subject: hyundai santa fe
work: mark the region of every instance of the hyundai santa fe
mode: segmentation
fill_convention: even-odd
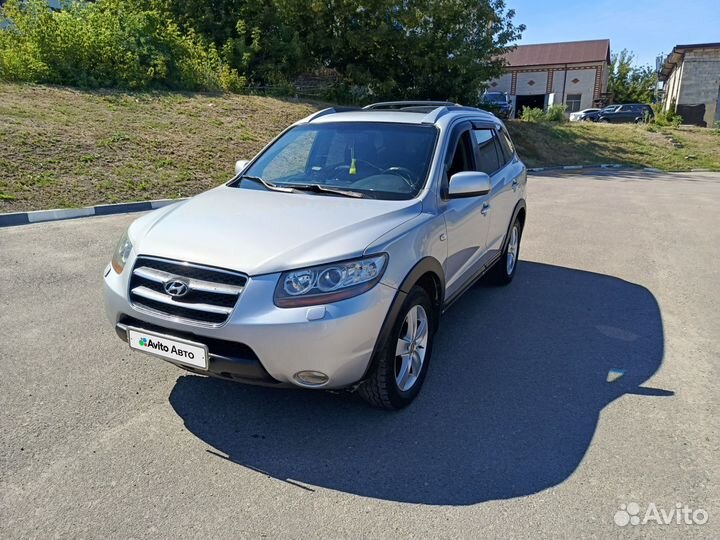
[[[238,161],[233,180],[199,195],[146,214],[132,223],[120,240],[103,277],[106,312],[117,333],[134,350],[146,352],[194,373],[265,386],[355,390],[373,406],[394,410],[408,405],[421,389],[430,364],[434,337],[444,310],[483,275],[500,285],[511,283],[517,270],[520,243],[526,218],[526,171],[502,122],[489,112],[445,102],[390,102],[371,105],[363,109],[325,109],[290,126],[250,161]]]

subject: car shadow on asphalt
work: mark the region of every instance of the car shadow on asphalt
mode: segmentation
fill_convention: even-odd
[[[639,386],[657,371],[663,359],[664,339],[660,309],[652,293],[644,287],[613,277],[562,267],[523,261],[512,285],[500,289],[477,284],[445,314],[435,341],[432,364],[422,392],[412,405],[398,413],[369,409],[353,396],[311,391],[266,389],[192,375],[179,376],[169,400],[189,431],[215,449],[208,451],[233,462],[310,490],[319,487],[385,500],[438,505],[465,505],[532,494],[563,482],[578,467],[591,442],[602,408],[625,394],[669,397],[673,392]]]

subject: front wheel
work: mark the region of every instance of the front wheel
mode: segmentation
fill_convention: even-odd
[[[359,394],[366,402],[375,407],[396,410],[409,405],[418,394],[426,376],[432,350],[434,324],[436,315],[432,302],[428,294],[423,288],[416,286],[410,291],[396,320],[389,338],[383,349],[379,351],[368,377],[358,389]]]
[[[522,226],[517,218],[510,229],[509,235],[501,256],[490,271],[489,274],[491,281],[498,285],[506,285],[512,282],[516,271],[519,257],[520,245],[522,234]]]

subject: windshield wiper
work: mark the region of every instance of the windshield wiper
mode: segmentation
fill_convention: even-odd
[[[326,187],[319,184],[287,184],[290,188],[300,191],[305,191],[317,193],[327,193],[354,198],[369,198],[364,193],[356,191],[346,190]]]
[[[273,191],[277,191],[287,193],[293,193],[293,188],[284,187],[278,186],[270,182],[269,182],[258,176],[248,175],[242,175],[237,178],[241,181],[244,179],[250,180],[259,183],[269,190]]]

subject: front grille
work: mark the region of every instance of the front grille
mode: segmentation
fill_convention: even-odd
[[[159,316],[182,319],[190,322],[205,325],[218,326],[227,321],[247,281],[247,277],[235,272],[188,263],[143,256],[139,256],[135,264],[129,286],[131,303],[137,308],[148,310]],[[187,293],[181,296],[172,296],[165,291],[165,283],[179,281],[187,286]]]

